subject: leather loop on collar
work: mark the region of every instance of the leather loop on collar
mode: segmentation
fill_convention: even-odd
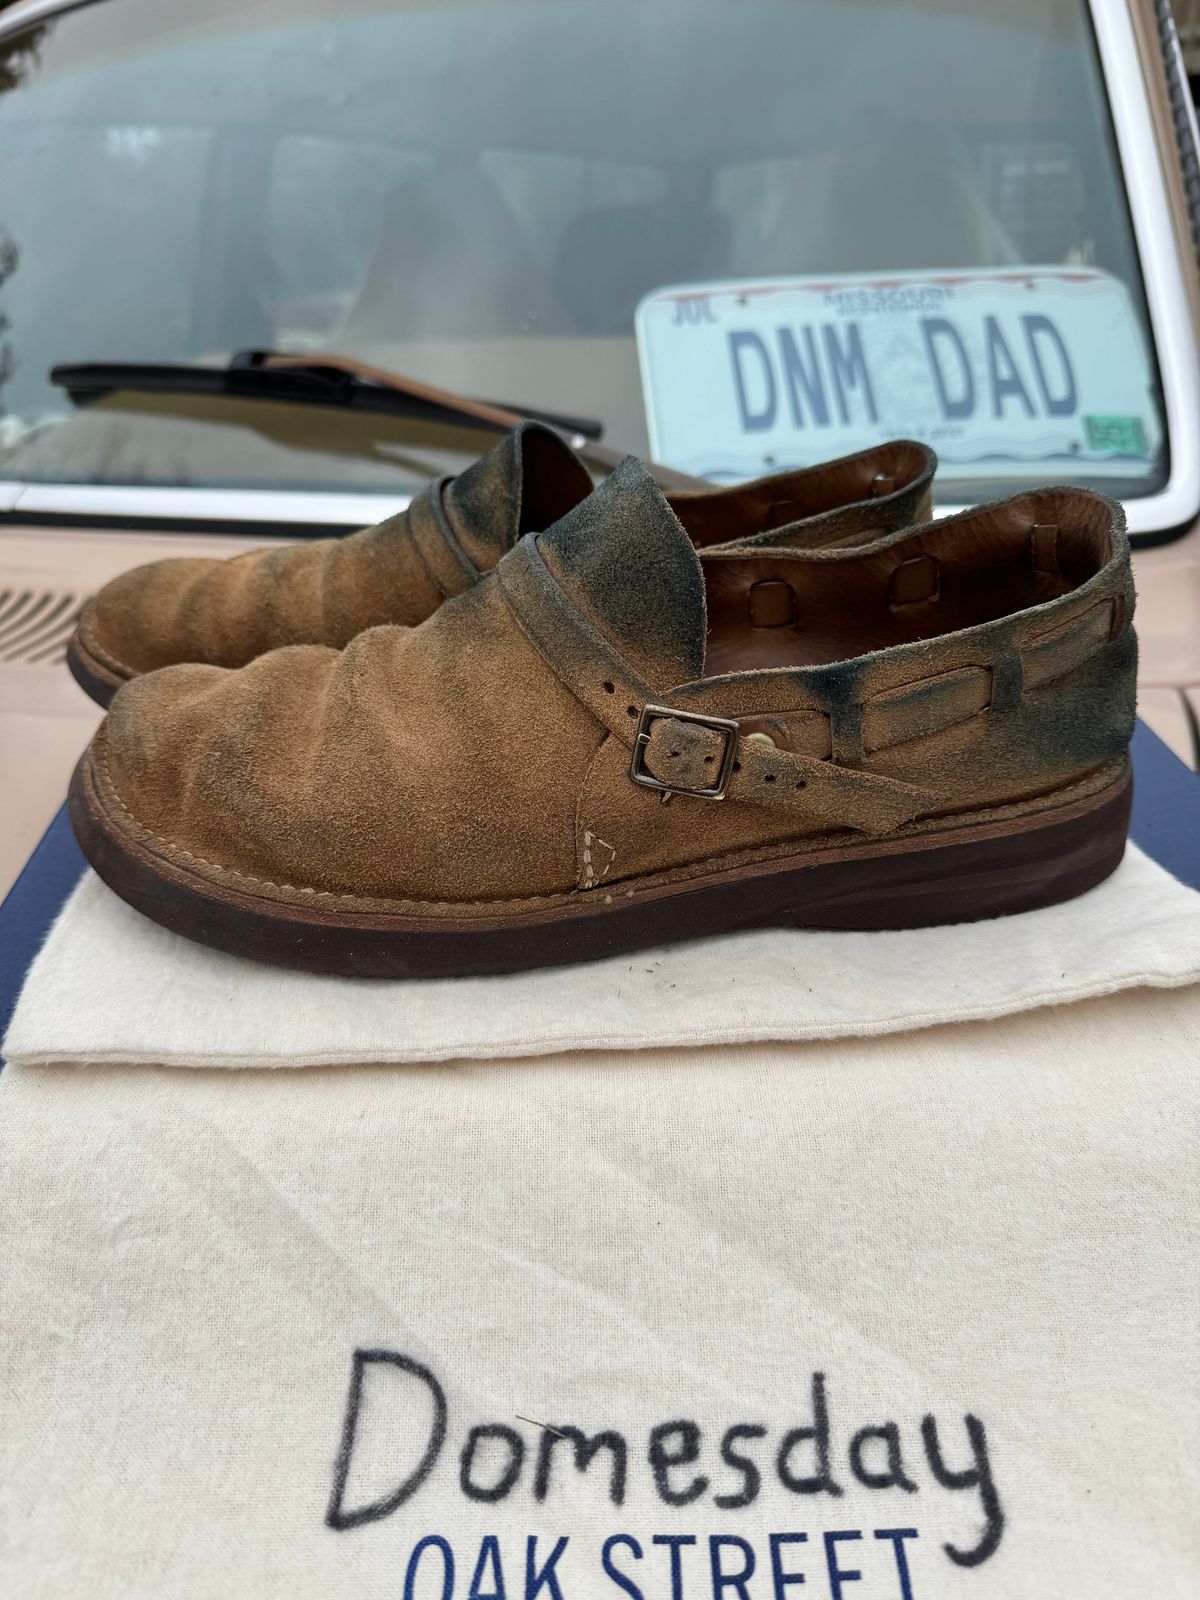
[[[616,739],[633,751],[646,706],[692,714],[706,711],[701,700],[658,692],[631,669],[558,584],[538,549],[536,535],[525,536],[496,568],[498,585],[516,621],[552,672]],[[885,834],[938,805],[938,795],[909,784],[766,745],[743,736],[738,738],[726,794],[731,801],[782,809],[869,834]],[[694,796],[711,781],[712,764],[720,760],[719,737],[691,723],[660,715],[653,722],[653,746],[647,750],[647,770],[675,795]],[[759,714],[747,706],[746,717]]]
[[[445,598],[452,598],[472,588],[479,580],[481,575],[458,541],[444,510],[443,495],[448,479],[444,478],[433,483],[413,499],[408,509],[407,524],[414,547],[432,579]]]

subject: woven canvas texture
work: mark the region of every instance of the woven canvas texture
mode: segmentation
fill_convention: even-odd
[[[67,906],[32,969],[4,1045],[6,1058],[27,1064],[74,1061],[252,1068],[514,1057],[568,1050],[640,1048],[861,1036],[992,1017],[1141,986],[1171,987],[1200,979],[1200,894],[1182,885],[1133,846],[1115,877],[1076,901],[1014,918],[916,931],[856,934],[774,930],[682,944],[570,968],[470,980],[360,981],[289,973],[205,950],[146,921],[89,874]]]
[[[884,1037],[678,1050],[579,1051],[534,1059],[284,1072],[16,1066],[0,1076],[0,1584],[7,1600],[62,1596],[312,1600],[664,1599],[1027,1600],[1190,1600],[1200,1589],[1197,1310],[1199,988],[1127,993],[997,1020]]]

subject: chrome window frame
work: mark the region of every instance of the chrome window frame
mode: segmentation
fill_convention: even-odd
[[[1136,0],[1087,0],[1110,107],[1119,161],[1130,211],[1161,381],[1170,455],[1169,479],[1161,491],[1125,501],[1130,533],[1161,536],[1183,530],[1200,516],[1200,333],[1193,321],[1162,163],[1177,156],[1161,149],[1150,108],[1130,6]],[[197,489],[0,482],[0,514],[216,521],[344,526],[362,526],[407,505],[409,496]],[[0,16],[0,38],[37,20],[103,2],[94,0],[21,0]],[[959,507],[938,507],[948,514]]]
[[[42,519],[140,523],[187,522],[236,525],[327,526],[332,530],[365,528],[406,508],[414,496],[401,490],[394,494],[191,488],[0,481],[0,515],[9,521]]]
[[[98,3],[98,0],[24,0],[23,4],[18,0],[17,4],[11,7],[0,20],[0,36],[10,31],[10,22],[18,27],[48,15],[62,13],[76,9],[80,9],[85,5]]]
[[[1127,0],[1089,0],[1101,66],[1107,87],[1118,153],[1132,220],[1161,380],[1170,452],[1168,483],[1158,493],[1125,501],[1130,533],[1162,533],[1186,527],[1200,517],[1200,361],[1181,255],[1163,168],[1164,159],[1177,160],[1176,152],[1160,148],[1145,85],[1137,39]]]

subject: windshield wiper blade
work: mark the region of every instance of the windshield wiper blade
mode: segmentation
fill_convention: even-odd
[[[273,351],[252,350],[237,353],[225,367],[147,363],[92,363],[55,365],[49,379],[82,405],[117,390],[170,394],[213,394],[352,408],[459,424],[472,422],[503,433],[524,420],[539,420],[566,435],[585,463],[607,473],[620,463],[623,454],[597,442],[603,430],[600,422],[529,408],[515,409],[457,394],[352,358],[323,353],[317,356],[289,355]],[[654,462],[646,465],[661,486],[671,489],[708,486],[702,481]]]
[[[513,409],[437,391],[405,378],[404,385],[382,382],[383,371],[340,357],[291,357],[263,351],[238,352],[225,367],[126,362],[61,365],[51,369],[50,380],[82,403],[117,389],[164,393],[217,394],[356,408],[388,414],[415,415],[434,420],[475,420],[487,426],[513,426],[499,421],[502,415],[541,421],[563,432],[597,441],[604,431],[599,421],[530,408]]]

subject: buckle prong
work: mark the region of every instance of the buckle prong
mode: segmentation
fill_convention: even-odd
[[[712,800],[723,800],[726,795],[736,760],[740,727],[735,721],[647,703],[643,708],[639,720],[629,771],[632,782],[659,792],[661,804],[666,804],[675,794]],[[703,788],[688,788],[666,783],[655,777],[645,766],[645,754],[651,738],[653,724],[660,720],[670,720],[697,725],[722,736],[724,743],[720,765],[714,784]]]

